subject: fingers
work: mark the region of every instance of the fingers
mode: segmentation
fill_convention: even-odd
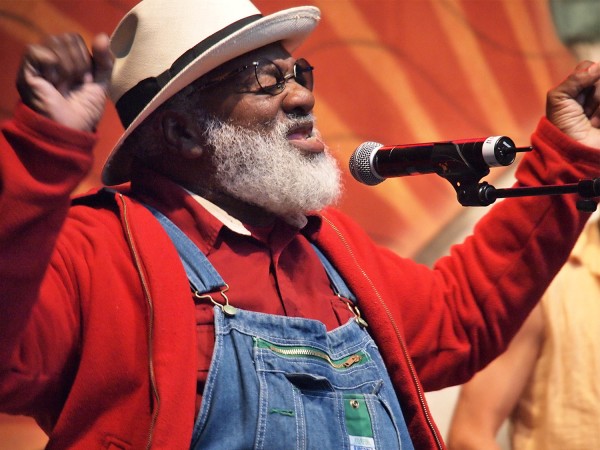
[[[591,85],[584,87],[577,98],[578,101],[582,106],[585,116],[590,119],[591,125],[595,128],[600,128],[600,63],[592,63],[588,61],[589,64],[585,64],[580,68],[583,72],[584,83],[587,84],[591,83]],[[585,79],[589,76],[589,80]]]
[[[92,57],[94,64],[94,79],[97,83],[108,84],[114,63],[114,56],[110,50],[110,44],[109,37],[103,33],[96,36],[92,44]]]
[[[82,83],[85,75],[91,72],[91,58],[84,41],[80,35],[73,33],[68,33],[49,37],[42,45],[46,50],[52,52],[55,56],[42,59],[38,59],[38,70],[41,76],[52,84],[64,95],[71,91],[74,87]]]
[[[39,46],[28,46],[26,53],[23,58],[17,75],[16,86],[20,96],[23,102],[30,107],[37,110],[34,104],[35,100],[38,95],[36,88],[36,81],[41,78],[39,69],[40,61],[48,61],[44,64],[52,65],[53,53]],[[55,78],[52,74],[52,78]]]
[[[99,34],[93,39],[91,56],[82,37],[75,33],[66,33],[60,35],[50,36],[40,44],[27,46],[17,77],[17,88],[24,103],[33,109],[43,114],[52,115],[49,111],[57,108],[61,98],[76,101],[72,96],[76,93],[81,101],[94,90],[93,86],[101,87],[105,93],[113,66],[114,58],[109,48],[109,37],[105,34]]]
[[[548,93],[546,113],[548,119],[563,132],[572,138],[590,147],[600,148],[600,63],[585,61],[577,65],[574,71],[561,83]]]
[[[560,84],[549,93],[549,97],[562,97],[567,96],[577,100],[584,90],[590,88],[600,80],[600,63],[596,63],[589,61],[583,61],[577,65],[574,71]]]
[[[18,76],[17,84],[22,85],[27,82],[23,72],[28,71],[30,75],[38,76],[46,80],[64,95],[82,83],[92,73],[95,82],[107,84],[112,70],[114,58],[109,48],[109,37],[105,34],[99,34],[94,38],[91,56],[82,37],[75,33],[67,33],[49,37],[41,44],[28,46],[24,55],[22,66]]]
[[[37,112],[57,122],[72,128],[89,131],[95,128],[103,113],[107,88],[114,59],[109,49],[109,38],[104,34],[99,35],[94,39],[91,55],[81,36],[74,32],[48,37],[42,44],[27,46],[17,77],[17,87],[24,103]]]
[[[575,102],[582,108],[584,113],[587,117],[591,117],[597,113],[598,107],[600,100],[600,63],[596,63],[589,61],[583,61],[577,65],[572,73],[561,83],[549,92],[547,96],[547,113],[548,117],[552,116],[560,112],[565,103]]]
[[[78,34],[68,33],[47,38],[42,44],[31,45],[26,48],[17,78],[17,87],[21,96],[25,102],[36,95],[35,88],[30,82],[32,78],[39,77],[45,80],[55,87],[62,95],[66,95],[76,86],[82,83],[85,75],[91,72],[91,59],[83,40]]]
[[[593,63],[588,64],[583,66],[582,70],[590,75],[591,79],[596,81],[591,86],[584,88],[579,95],[578,100],[582,106],[585,114],[590,120],[593,127],[600,128],[600,63],[591,64]]]

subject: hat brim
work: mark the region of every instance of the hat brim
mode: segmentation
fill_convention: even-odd
[[[183,70],[167,83],[152,99],[125,130],[109,155],[102,170],[102,182],[106,185],[115,185],[129,181],[130,177],[132,158],[127,146],[123,147],[123,143],[136,127],[140,125],[145,119],[163,103],[179,91],[209,71],[234,58],[274,42],[282,41],[284,48],[291,53],[304,41],[317,25],[320,18],[319,8],[308,6],[283,10],[260,19],[244,27],[215,44],[194,60]]]

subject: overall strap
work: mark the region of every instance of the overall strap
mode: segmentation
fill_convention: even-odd
[[[203,294],[220,290],[227,285],[213,266],[202,252],[198,248],[176,225],[160,212],[148,205],[144,205],[157,219],[163,227],[171,239],[179,254],[189,281],[193,289],[199,294]]]
[[[347,285],[338,272],[327,258],[319,248],[312,242],[311,244],[318,256],[325,269],[333,288],[335,294],[346,299],[350,300],[354,304],[358,303],[356,298]]]

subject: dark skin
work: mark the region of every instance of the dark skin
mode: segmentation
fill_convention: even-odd
[[[114,58],[108,49],[109,39],[105,33],[97,35],[92,44],[91,56],[81,36],[75,33],[66,33],[60,35],[50,36],[40,44],[27,46],[17,77],[16,84],[23,103],[39,113],[67,127],[85,131],[93,131],[103,114],[107,88],[113,66]]]
[[[264,226],[272,223],[275,216],[259,207],[240,201],[222,192],[213,176],[214,170],[211,163],[210,149],[203,140],[203,131],[195,119],[192,111],[171,110],[162,111],[155,120],[160,128],[165,151],[161,154],[143,163],[188,189],[195,192],[224,209],[231,215],[250,225]],[[312,112],[315,102],[313,92],[290,79],[282,93],[274,96],[260,92],[249,92],[239,84],[246,77],[251,76],[253,71],[249,70],[238,76],[219,83],[214,88],[201,91],[194,95],[199,107],[216,117],[229,123],[253,129],[269,131],[274,121],[289,115],[304,116]],[[268,58],[277,64],[284,73],[291,73],[295,59],[278,44],[272,44],[236,58],[223,65],[200,80],[200,85],[247,64],[260,58]],[[324,152],[324,146],[314,139],[304,141],[290,140],[301,152]]]

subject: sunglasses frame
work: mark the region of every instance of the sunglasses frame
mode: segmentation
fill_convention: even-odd
[[[314,81],[312,73],[314,69],[305,58],[300,58],[295,61],[292,73],[284,75],[280,67],[272,61],[266,58],[262,58],[220,76],[198,87],[197,90],[204,90],[220,83],[228,80],[251,68],[254,68],[254,75],[261,92],[273,96],[277,95],[283,92],[288,81],[293,78],[297,83],[312,91],[314,86]],[[264,86],[260,83],[258,69],[266,64],[272,64],[277,70],[279,76],[276,76],[276,83],[268,86]],[[309,75],[308,79],[302,79],[307,72]]]

